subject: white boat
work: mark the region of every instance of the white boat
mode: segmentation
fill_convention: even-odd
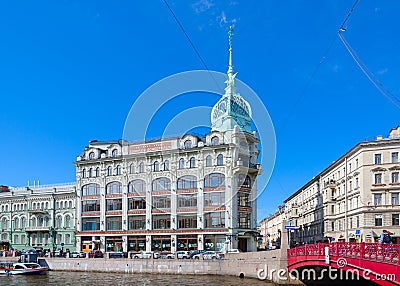
[[[43,267],[36,263],[30,263],[10,262],[1,263],[0,264],[0,275],[31,275],[46,274],[48,270],[48,268],[47,267]]]

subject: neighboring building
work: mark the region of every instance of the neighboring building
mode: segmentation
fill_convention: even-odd
[[[286,200],[285,207],[288,223],[300,228],[294,232],[292,238],[298,242],[314,242],[329,239],[333,241],[340,241],[375,242],[384,229],[392,233],[394,240],[400,243],[399,237],[400,233],[399,219],[400,211],[399,201],[400,185],[399,177],[400,165],[399,159],[400,147],[400,126],[391,130],[389,138],[378,136],[376,140],[359,143]]]
[[[257,177],[261,170],[257,160],[259,154],[258,141],[255,132],[251,132],[251,107],[236,91],[232,60],[232,50],[230,46],[228,77],[225,95],[219,100],[212,110],[212,131],[203,137],[188,135],[181,137],[149,142],[131,143],[123,140],[106,142],[91,141],[75,162],[77,189],[79,193],[77,206],[79,221],[77,225],[77,248],[84,251],[99,249],[109,252],[149,250],[170,251],[199,249],[218,250],[238,248],[244,251],[255,251],[257,246],[256,209]]]
[[[272,249],[276,247],[280,248],[281,242],[281,233],[284,226],[285,217],[285,213],[283,207],[279,206],[277,211],[272,215],[260,221],[260,234],[263,238],[261,248],[264,249]]]
[[[32,187],[11,188],[0,193],[0,207],[1,211],[0,216],[1,231],[0,242],[0,250],[43,249],[47,249],[51,251],[58,249],[74,251],[76,243],[75,238],[75,208],[76,198],[75,183]]]

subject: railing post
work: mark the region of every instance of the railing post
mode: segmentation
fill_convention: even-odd
[[[365,249],[365,242],[361,242],[359,243],[360,247],[360,259],[363,259],[364,261]]]
[[[318,243],[317,246],[317,250],[318,254],[316,255],[320,256],[321,254],[321,243]]]

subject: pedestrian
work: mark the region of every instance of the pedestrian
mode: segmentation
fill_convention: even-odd
[[[380,243],[389,244],[391,243],[391,237],[389,233],[388,234],[387,230],[383,230],[379,240]]]

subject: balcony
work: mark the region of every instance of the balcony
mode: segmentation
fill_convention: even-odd
[[[337,185],[335,180],[329,180],[327,183],[326,181],[324,186],[325,188],[336,189],[336,187]]]

